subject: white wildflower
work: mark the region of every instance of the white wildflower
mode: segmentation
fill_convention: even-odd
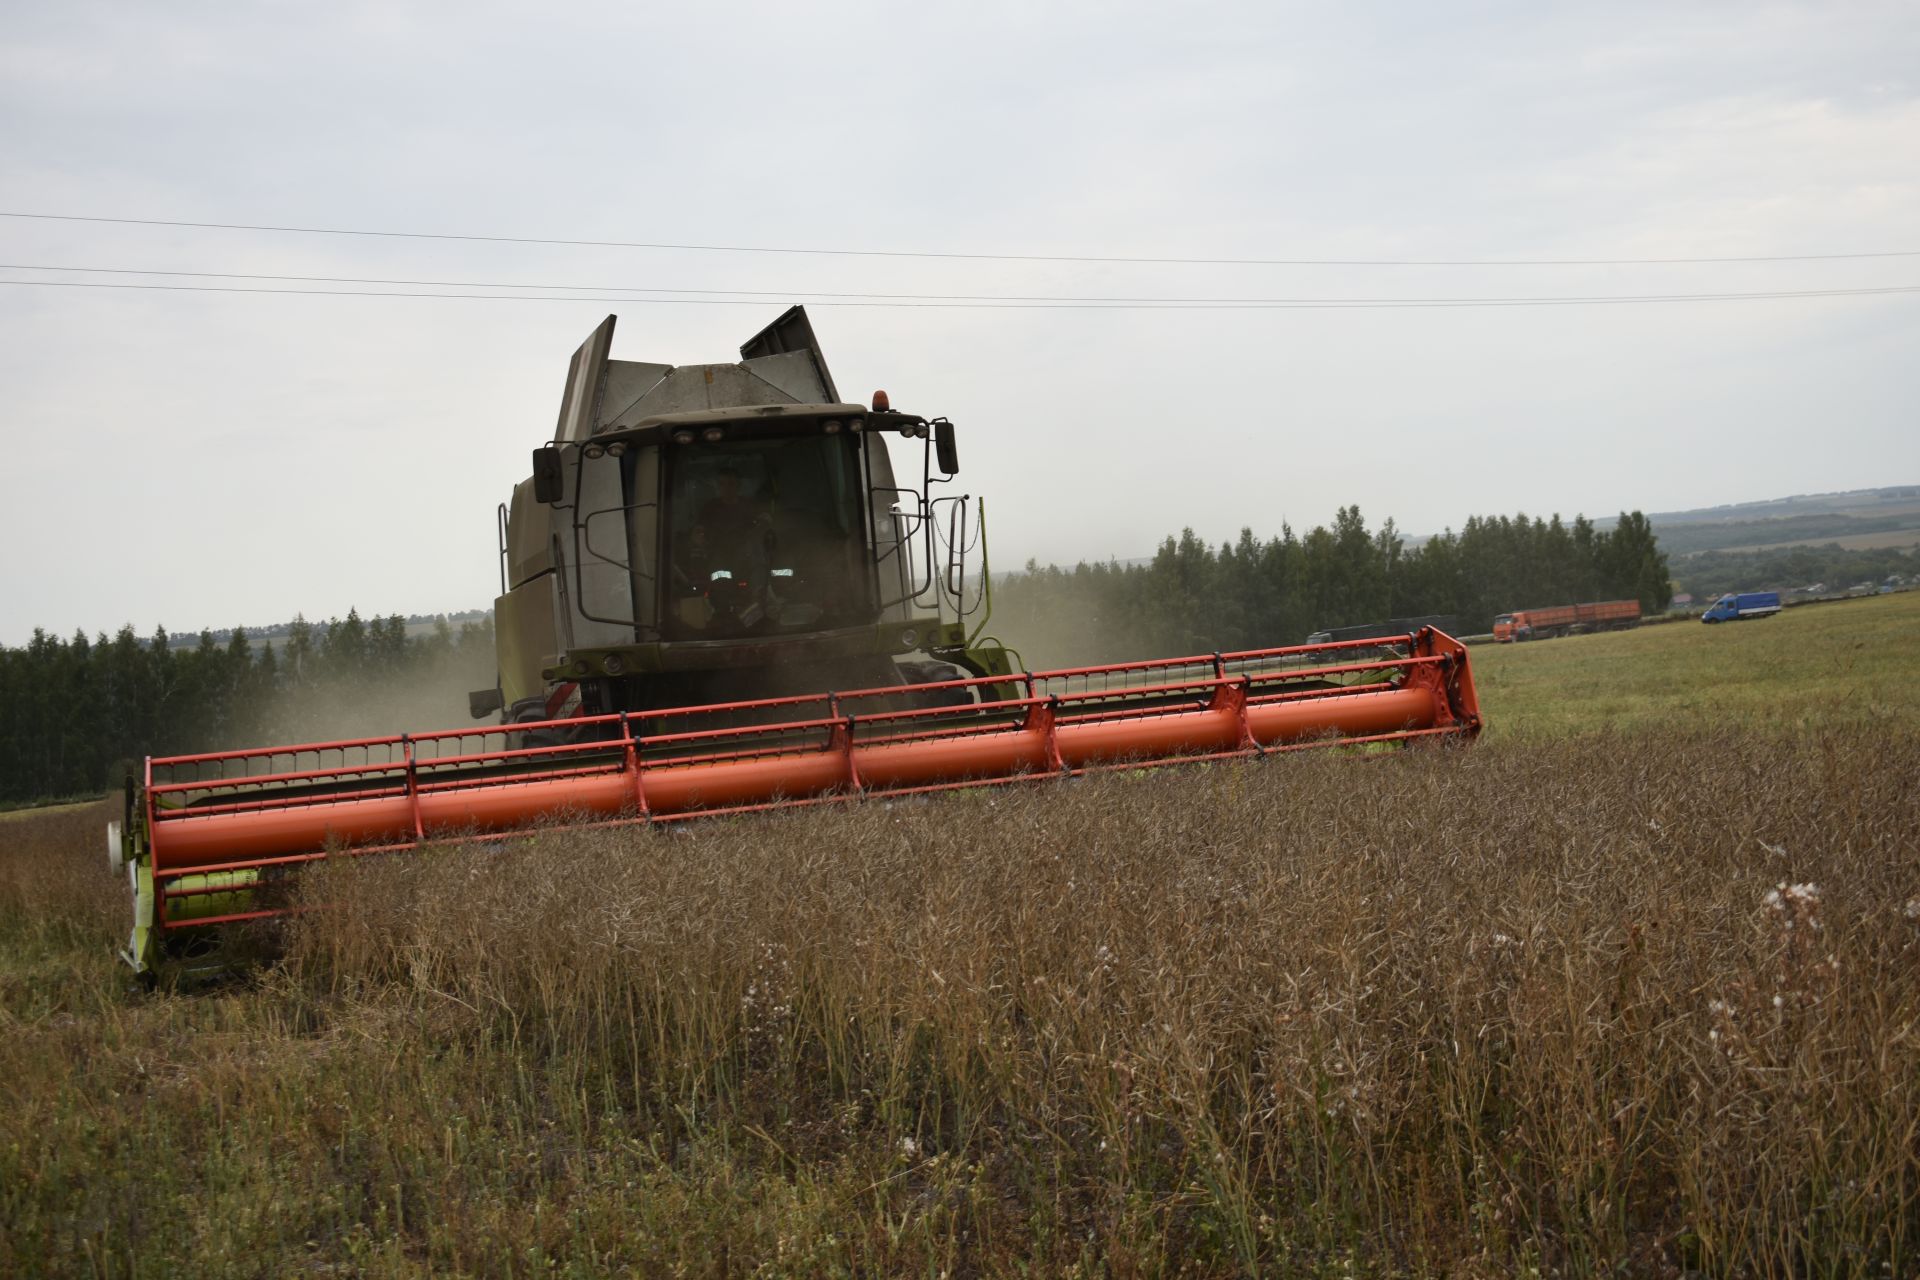
[[[1790,884],[1782,880],[1764,896],[1763,903],[1769,909],[1786,917],[1785,927],[1792,929],[1795,917],[1806,916],[1813,928],[1818,929],[1817,913],[1820,901],[1819,886],[1813,882]]]
[[[920,1148],[916,1139],[911,1136],[905,1136],[900,1139],[898,1146],[900,1152],[904,1157],[912,1158],[918,1155]]]

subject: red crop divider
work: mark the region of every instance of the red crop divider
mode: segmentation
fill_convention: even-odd
[[[844,758],[846,774],[846,784],[850,794],[861,794],[867,789],[861,776],[854,748],[855,717],[849,714],[842,723],[838,724],[831,732],[829,749],[840,753]]]
[[[420,796],[413,743],[409,735],[402,735],[401,740],[404,752],[406,792],[408,797],[415,839],[424,839],[425,833],[421,815]]]
[[[841,756],[844,762],[845,784],[850,794],[861,794],[865,790],[855,755],[855,715],[848,713],[842,716],[840,710],[840,694],[830,691],[826,698],[829,714],[835,720],[829,731],[827,751]]]
[[[1235,717],[1240,747],[1255,754],[1264,754],[1265,749],[1253,735],[1248,710],[1248,701],[1251,678],[1246,675],[1234,681],[1224,681],[1217,690],[1215,696],[1217,704],[1229,708]]]
[[[651,817],[634,731],[628,713],[622,712],[620,716],[623,740],[622,771],[631,771],[633,778],[632,782],[636,813],[643,820]]]
[[[1028,710],[1024,726],[1028,732],[1038,731],[1044,738],[1045,757],[1051,771],[1064,774],[1067,770],[1057,745],[1057,709],[1060,698],[1052,694],[1040,695],[1037,690],[1035,672],[1025,672]]]
[[[1070,773],[1058,748],[1058,698],[1049,696],[1044,702],[1036,701],[1030,712],[1030,723],[1044,734],[1046,760],[1050,769],[1061,774]]]

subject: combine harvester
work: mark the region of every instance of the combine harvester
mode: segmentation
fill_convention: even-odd
[[[803,309],[794,308],[743,347],[741,363],[676,367],[610,359],[611,315],[572,358],[556,434],[499,512],[498,687],[469,695],[473,717],[499,717],[481,728],[150,759],[108,841],[134,890],[134,930],[125,957],[141,975],[188,974],[225,967],[235,931],[297,909],[288,889],[300,868],[323,859],[511,837],[539,820],[608,827],[807,806],[867,795],[902,795],[1333,745],[1404,743],[1475,735],[1481,725],[1465,646],[1431,627],[1396,636],[1042,672],[1024,671],[1012,651],[984,636],[991,582],[984,550],[984,504],[948,490],[959,469],[953,424],[892,410],[883,392],[868,406],[841,402]],[[897,473],[892,450],[903,446],[915,465]]]

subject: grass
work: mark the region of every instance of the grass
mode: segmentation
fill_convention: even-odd
[[[1767,733],[1800,732],[1841,724],[1870,725],[1920,722],[1920,659],[1913,651],[1920,630],[1920,591],[1791,608],[1769,618],[1715,625],[1687,621],[1585,637],[1519,644],[1477,646],[1472,658],[1477,686],[1493,737],[1543,738],[1582,733],[1673,729]]]
[[[44,814],[0,829],[0,1274],[762,1275],[1911,1275],[1920,1270],[1920,751],[1900,602],[1872,600],[1728,628],[1679,626],[1473,653],[1493,731],[1475,748],[1179,770],[651,832],[543,832],[512,848],[369,861],[308,882],[339,910],[302,916],[279,966],[203,995],[132,995],[108,954],[128,910],[97,846],[109,805]],[[1863,638],[1848,676],[1813,639]],[[1765,669],[1714,688],[1732,653]]]

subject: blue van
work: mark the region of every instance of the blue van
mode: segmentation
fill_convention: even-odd
[[[1782,608],[1778,592],[1724,594],[1701,615],[1701,622],[1708,623],[1755,618],[1777,614]]]

